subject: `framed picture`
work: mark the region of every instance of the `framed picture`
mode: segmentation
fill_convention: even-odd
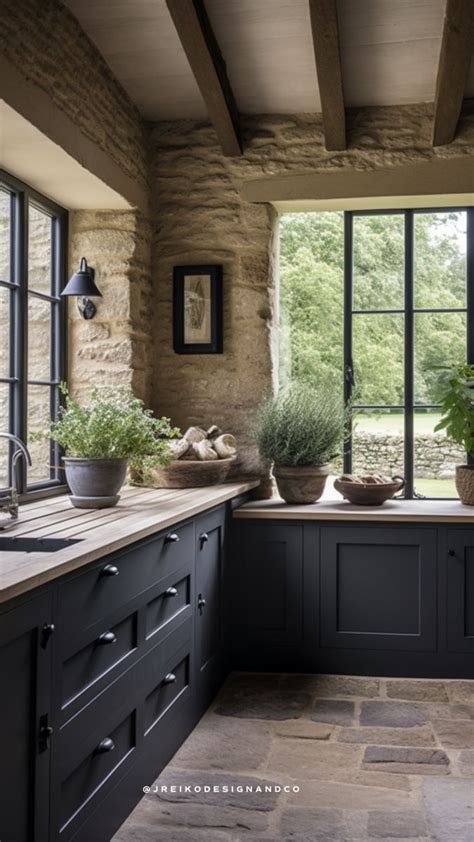
[[[193,266],[178,266],[174,268],[173,279],[173,340],[175,352],[183,354],[199,354],[222,353],[223,349],[222,322],[222,265],[195,265]]]

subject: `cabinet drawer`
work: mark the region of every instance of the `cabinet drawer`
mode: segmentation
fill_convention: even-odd
[[[145,734],[155,727],[163,717],[189,688],[190,682],[190,653],[187,647],[186,653],[180,653],[178,662],[166,667],[166,671],[162,678],[145,699],[145,707],[144,720]]]
[[[61,665],[61,702],[63,709],[83,692],[135,651],[137,644],[137,615],[134,613],[110,628],[106,628],[85,646],[64,661]]]
[[[76,634],[134,598],[147,588],[193,560],[194,546],[194,524],[190,523],[185,525],[178,525],[164,533],[123,552],[107,557],[86,572],[65,582],[59,589],[59,619],[61,628],[66,634],[72,631]]]
[[[136,731],[135,718],[135,711],[126,716],[111,732],[104,731],[103,735],[91,751],[83,757],[77,766],[61,784],[60,789],[60,832],[63,833],[74,818],[94,799],[100,797],[100,790],[106,782],[110,782],[111,777],[115,775],[126,759],[134,751]]]
[[[187,566],[176,573],[172,579],[168,578],[164,581],[162,586],[154,596],[147,604],[146,609],[145,632],[147,640],[165,632],[166,628],[172,621],[179,622],[181,617],[184,619],[184,615],[191,612],[191,566]]]

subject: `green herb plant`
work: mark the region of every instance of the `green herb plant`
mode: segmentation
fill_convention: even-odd
[[[159,464],[167,464],[170,460],[168,440],[180,435],[178,428],[172,428],[169,418],[155,418],[150,409],[145,409],[143,401],[135,397],[128,389],[120,387],[105,387],[92,390],[89,404],[83,407],[71,397],[65,384],[60,385],[65,404],[60,406],[57,421],[53,422],[46,434],[39,434],[55,440],[64,450],[66,456],[90,459],[127,459],[132,470],[143,476]]]
[[[316,387],[296,381],[276,395],[265,398],[257,412],[253,431],[260,453],[264,459],[278,467],[315,466],[325,465],[341,452],[347,428],[348,412],[344,407],[343,401],[331,383],[325,381]]]
[[[468,457],[469,464],[474,464],[474,365],[458,364],[440,370],[439,390],[441,402],[441,419],[435,427],[435,431],[445,430],[448,437],[464,448]]]

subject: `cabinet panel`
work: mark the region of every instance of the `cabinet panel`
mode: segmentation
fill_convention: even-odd
[[[0,695],[0,720],[3,726],[0,760],[0,839],[4,842],[28,842],[48,838],[49,802],[48,780],[50,760],[49,741],[39,742],[39,726],[49,726],[50,644],[42,634],[43,624],[52,622],[50,596],[41,596],[0,616],[0,673],[3,681],[8,680]]]
[[[211,700],[213,691],[220,681],[224,650],[223,609],[222,603],[223,591],[223,578],[225,509],[223,508],[197,519],[196,526],[196,589],[195,593],[196,665],[198,673],[198,692],[201,697],[201,708],[205,709]]]
[[[250,645],[257,643],[292,645],[301,643],[303,624],[303,529],[301,525],[278,522],[274,524],[242,524],[239,529],[238,548],[232,557],[232,573],[230,587],[230,607],[233,630],[233,643],[240,648],[243,640],[248,640]]]
[[[448,550],[446,555],[448,591],[447,600],[447,626],[448,650],[454,652],[474,652],[474,531],[462,529],[449,529],[448,534]]]
[[[436,648],[437,632],[437,551],[435,530],[379,528],[360,527],[326,527],[321,530],[321,580],[320,595],[321,645],[350,648],[431,651]]]

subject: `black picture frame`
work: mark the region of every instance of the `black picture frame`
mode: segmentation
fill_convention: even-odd
[[[175,353],[184,354],[219,354],[223,352],[223,265],[189,265],[173,267],[173,345]]]

